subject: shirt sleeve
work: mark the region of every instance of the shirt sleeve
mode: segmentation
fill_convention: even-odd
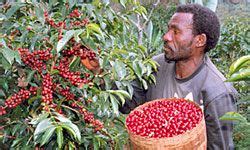
[[[208,139],[207,148],[209,150],[229,150],[234,149],[233,139],[232,134],[233,126],[233,122],[231,121],[223,121],[218,119],[225,114],[227,112],[236,111],[235,98],[236,97],[232,94],[221,94],[213,99],[210,103],[205,106],[205,116],[207,135],[207,141]]]
[[[146,99],[146,94],[147,90],[144,90],[140,85],[137,80],[132,82],[133,90],[133,95],[132,100],[128,99],[126,101],[124,105],[119,108],[119,111],[125,114],[131,113],[129,112],[131,111],[138,106],[144,103]]]

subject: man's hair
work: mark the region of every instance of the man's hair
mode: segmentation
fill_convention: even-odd
[[[193,14],[193,33],[194,35],[205,34],[207,38],[206,45],[204,52],[208,52],[209,51],[215,47],[219,39],[220,33],[220,25],[219,20],[217,16],[213,11],[208,8],[202,6],[198,4],[188,4],[186,5],[179,5],[177,8],[176,12],[181,13],[189,13]]]

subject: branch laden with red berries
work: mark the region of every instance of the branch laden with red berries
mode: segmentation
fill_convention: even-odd
[[[95,59],[96,55],[94,51],[82,44],[77,42],[72,38],[68,43],[67,48],[64,49],[60,55],[54,54],[54,56],[52,52],[53,48],[48,48],[40,50],[35,50],[31,52],[26,48],[18,48],[18,51],[25,66],[26,66],[33,70],[37,71],[36,79],[37,79],[40,86],[36,87],[32,86],[28,89],[22,89],[17,93],[8,98],[5,102],[5,106],[0,106],[0,115],[4,115],[8,112],[6,108],[12,109],[16,107],[32,96],[32,95],[41,94],[41,105],[45,111],[49,112],[54,110],[64,115],[64,113],[57,99],[58,94],[64,97],[65,104],[69,104],[70,108],[75,110],[81,114],[86,123],[92,124],[94,131],[99,131],[103,128],[103,124],[100,120],[94,119],[94,115],[86,109],[81,99],[78,95],[73,94],[70,90],[70,86],[81,87],[92,82],[90,75],[86,72],[74,71],[76,72],[71,71],[69,67],[73,57],[79,57],[82,59],[87,59],[91,60]],[[86,26],[89,22],[88,18],[82,18],[82,14],[76,9],[72,12],[71,12],[67,18],[71,20],[69,26],[66,25],[66,21],[63,21],[56,23],[54,19],[50,18],[48,12],[45,12],[44,14],[46,22],[52,29],[58,32],[58,41],[62,39],[64,31],[71,29],[78,28]],[[60,81],[58,81],[58,78],[62,78],[64,82],[67,82],[66,86],[61,86]],[[57,71],[59,73],[53,73]],[[92,101],[88,99],[88,102]],[[41,82],[39,82],[40,78]]]
[[[144,137],[155,138],[160,138],[171,137],[182,134],[194,128],[201,120],[203,115],[202,111],[199,107],[192,103],[184,99],[169,99],[171,100],[166,100],[153,102],[140,109],[134,111],[130,113],[126,120],[126,124],[128,129],[133,133]]]

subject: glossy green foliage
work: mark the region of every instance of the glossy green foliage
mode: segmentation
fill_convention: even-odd
[[[109,1],[96,1],[86,4],[82,3],[80,4],[73,0],[68,2],[55,0],[48,3],[26,2],[28,3],[14,3],[5,6],[0,11],[0,77],[0,106],[5,107],[7,114],[0,116],[1,121],[0,125],[3,130],[0,131],[1,145],[8,148],[18,149],[20,148],[33,149],[36,147],[43,147],[49,149],[121,149],[128,139],[124,124],[124,116],[120,114],[118,110],[119,106],[123,105],[126,99],[130,99],[133,93],[133,89],[131,85],[131,80],[139,80],[142,86],[146,89],[150,81],[151,84],[155,80],[152,74],[156,69],[158,65],[151,58],[147,44],[143,45],[138,45],[138,32],[133,23],[133,17],[137,15],[141,17],[147,17],[147,12],[145,8],[138,3],[134,3],[134,1],[119,1],[125,10],[115,11],[110,7]],[[70,41],[73,38],[77,42],[87,47],[96,53],[102,72],[97,74],[90,71],[82,65],[80,57],[71,57],[69,67],[71,72],[79,71],[83,77],[85,73],[90,73],[91,83],[83,86],[76,86],[72,84],[66,79],[61,76],[58,70],[53,68],[64,56],[61,52],[71,49]],[[28,67],[21,59],[18,48],[26,48],[31,52],[51,48],[52,59],[45,62],[47,69],[41,73]],[[54,81],[62,88],[69,88],[70,92],[75,95],[75,99],[69,101],[59,92],[55,88],[53,92],[53,103],[57,106],[46,111],[49,106],[42,101],[42,75],[50,73]],[[31,85],[38,88],[37,93],[26,100],[15,108],[11,109],[6,107],[5,101],[21,89],[28,89]],[[84,120],[84,110],[93,114],[95,119],[103,123],[104,127],[99,130],[95,130],[95,125]],[[50,24],[43,13],[48,12],[48,17],[53,20],[56,25],[60,22],[65,22],[66,28],[55,28]],[[78,21],[86,18],[89,22],[84,26],[71,25],[71,21]],[[69,17],[69,14],[76,9],[81,13],[81,17],[75,18]],[[74,101],[85,109],[77,109],[71,105]],[[154,27],[149,25],[148,36]],[[63,115],[58,114],[59,110]]]

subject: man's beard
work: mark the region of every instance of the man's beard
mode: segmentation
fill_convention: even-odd
[[[183,48],[185,47],[181,48],[182,49],[182,53],[180,53],[180,49],[179,49],[176,47],[174,48],[176,49],[174,49],[168,45],[166,44],[168,43],[164,43],[164,47],[165,59],[168,61],[180,61],[187,60],[189,57],[190,55],[188,54],[192,52],[191,51],[190,47],[192,43],[189,43],[187,47],[185,48]],[[169,50],[166,50],[167,49]]]
[[[165,59],[168,61],[175,61],[175,62],[179,61],[183,61],[188,59],[189,57],[189,55],[184,55],[186,56],[182,55],[178,55],[180,54],[170,56],[165,50]]]

